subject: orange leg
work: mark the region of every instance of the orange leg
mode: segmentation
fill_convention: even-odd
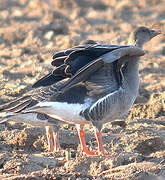
[[[59,137],[58,132],[54,132],[53,130],[53,137],[54,149],[53,147],[54,151],[54,152],[58,152],[60,150]]]
[[[85,139],[84,135],[85,137],[85,133],[81,128],[81,127],[77,125],[77,131],[79,139],[81,146],[81,151],[82,155],[91,156],[97,156],[97,152],[95,151],[89,151],[86,145]]]
[[[95,132],[95,136],[97,141],[98,147],[98,154],[100,155],[104,155],[104,151],[102,139],[102,136],[101,132],[97,131],[96,129]]]
[[[48,151],[51,152],[55,152],[59,151],[60,147],[58,139],[58,133],[53,131],[53,128],[49,126],[46,126],[46,132],[48,144]]]

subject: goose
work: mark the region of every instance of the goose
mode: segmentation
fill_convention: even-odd
[[[131,45],[122,46],[118,45],[103,45],[90,41],[87,43],[62,51],[56,53],[53,57],[52,65],[56,68],[50,73],[36,82],[33,86],[34,90],[13,102],[2,106],[0,110],[10,112],[11,107],[16,104],[17,107],[24,105],[21,111],[7,115],[3,121],[10,120],[18,121],[19,120],[30,122],[30,120],[37,124],[41,123],[41,125],[51,125],[59,121],[65,123],[76,124],[78,135],[81,146],[81,152],[87,156],[91,156],[104,155],[104,150],[103,146],[101,130],[104,123],[107,123],[124,116],[131,108],[138,94],[139,84],[138,69],[140,56],[144,56],[145,52],[142,48],[142,46],[160,33],[160,32],[144,27],[139,27],[133,32]],[[83,127],[86,124],[91,124],[93,125],[98,146],[97,151],[89,151],[86,145],[84,135],[85,135]],[[37,119],[38,114],[50,118]]]

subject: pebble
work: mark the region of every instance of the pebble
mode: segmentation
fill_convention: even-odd
[[[44,36],[45,39],[50,40],[54,34],[54,32],[52,31],[48,31]]]
[[[19,17],[23,16],[23,11],[17,9],[16,11],[15,9],[12,15],[15,17]]]

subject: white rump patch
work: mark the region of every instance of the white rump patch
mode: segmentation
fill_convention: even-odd
[[[30,108],[29,112],[37,112],[44,113],[49,116],[56,119],[70,123],[83,123],[87,121],[82,117],[79,115],[82,110],[86,109],[89,105],[90,104],[69,104],[65,102],[40,102],[42,103],[38,103],[35,107],[34,105],[34,109],[32,108]],[[26,112],[28,112],[27,110]]]

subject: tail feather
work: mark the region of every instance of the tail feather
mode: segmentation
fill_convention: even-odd
[[[31,103],[31,99],[28,100],[27,100],[24,102],[20,103],[15,106],[10,108],[11,109],[7,109],[7,111],[13,112],[17,113],[23,110]]]
[[[0,112],[19,112],[23,110],[25,108],[32,102],[32,98],[29,96],[23,96],[25,97],[18,98],[10,102],[0,106]]]
[[[7,115],[4,117],[0,118],[0,124],[4,123],[8,121],[9,121],[10,117],[14,116],[12,115]]]
[[[57,125],[57,129],[55,130],[58,130],[58,127],[59,121],[55,120],[55,119],[48,116],[44,114],[32,113],[34,112],[30,113],[31,112],[27,113],[19,113],[7,114],[5,117],[1,118],[0,119],[0,124],[4,123],[8,121],[11,121],[19,123],[25,123],[30,124],[34,126],[40,126],[44,127],[45,126],[54,125],[56,127]]]

